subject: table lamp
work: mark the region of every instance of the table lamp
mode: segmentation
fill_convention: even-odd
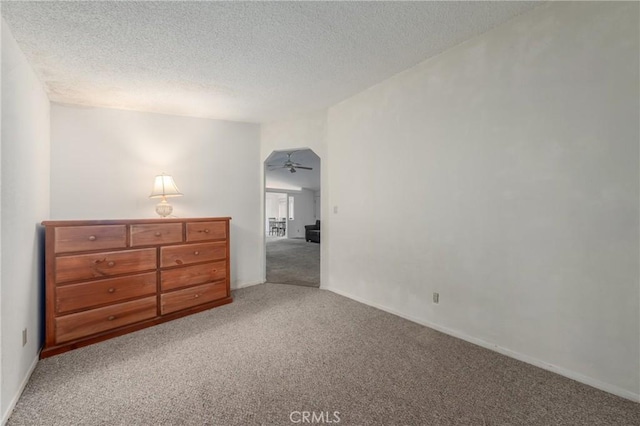
[[[175,197],[183,195],[177,187],[172,177],[173,176],[162,174],[157,176],[156,175],[152,192],[149,198],[162,198],[160,202],[157,204],[155,209],[156,213],[162,217],[167,217],[173,212],[173,208],[166,200],[167,197]]]

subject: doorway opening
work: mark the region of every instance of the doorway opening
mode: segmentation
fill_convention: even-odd
[[[273,151],[265,161],[264,218],[266,281],[272,283],[299,285],[313,287],[320,287],[320,225],[321,221],[320,168],[320,158],[309,148],[283,151]]]

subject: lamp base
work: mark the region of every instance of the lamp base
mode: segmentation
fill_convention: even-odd
[[[172,213],[173,209],[172,205],[170,205],[164,198],[156,205],[155,210],[157,214],[164,218],[168,216]]]

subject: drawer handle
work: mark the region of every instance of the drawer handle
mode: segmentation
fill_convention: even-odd
[[[108,291],[108,293],[113,293],[115,292],[115,288],[109,288]]]
[[[115,266],[115,261],[109,261],[107,264],[108,267],[112,267]]]
[[[112,315],[108,317],[107,320],[112,321],[117,318],[115,317],[117,316]]]
[[[200,252],[198,251],[194,251],[194,255],[196,255],[196,256],[200,254]]]
[[[89,236],[89,241],[94,241],[98,238],[94,235]]]
[[[193,297],[198,298],[199,296],[199,294],[195,294],[195,296]]]
[[[156,232],[155,235],[156,237],[160,237],[161,235],[161,233],[160,232]]]
[[[205,229],[204,232],[205,233],[209,233],[209,229]]]

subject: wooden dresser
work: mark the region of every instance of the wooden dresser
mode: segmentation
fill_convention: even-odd
[[[187,315],[232,302],[230,294],[230,270],[229,217],[219,218],[81,221],[44,221],[46,236],[45,257],[46,261],[45,344],[40,356],[44,358]]]

